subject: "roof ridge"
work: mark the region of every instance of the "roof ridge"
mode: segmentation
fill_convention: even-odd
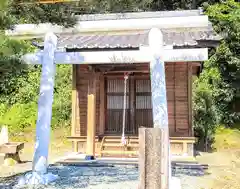
[[[110,20],[129,19],[137,19],[146,18],[172,17],[178,17],[195,16],[199,16],[203,15],[202,7],[197,9],[191,10],[184,10],[166,11],[154,11],[140,12],[136,12],[118,13],[98,14],[88,14],[78,15],[77,18],[80,21],[87,21],[106,20]]]

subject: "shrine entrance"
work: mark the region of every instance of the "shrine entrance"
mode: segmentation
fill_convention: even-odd
[[[114,135],[120,135],[122,132],[124,105],[126,102],[125,118],[126,122],[125,123],[125,135],[138,135],[138,128],[142,126],[145,127],[152,127],[153,123],[151,95],[151,87],[150,78],[149,74],[137,75],[130,74],[126,83],[126,101],[124,102],[124,86],[125,88],[124,80],[124,76],[105,76],[105,84],[106,88],[105,99],[106,106],[105,125],[105,134]]]

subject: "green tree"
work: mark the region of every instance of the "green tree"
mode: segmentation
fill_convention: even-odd
[[[207,64],[205,64],[206,69],[210,74],[212,69],[217,69],[219,78],[211,74],[208,75],[208,81],[213,87],[215,91],[214,96],[214,100],[218,109],[218,111],[221,116],[220,122],[226,125],[231,126],[238,118],[237,113],[234,108],[234,103],[238,100],[240,100],[235,97],[239,96],[240,90],[240,53],[239,55],[240,49],[240,4],[232,0],[227,0],[227,1],[220,3],[207,7],[206,12],[214,26],[215,31],[223,36],[223,40],[212,56]]]
[[[212,140],[216,129],[218,125],[232,126],[238,119],[237,113],[233,106],[235,104],[240,92],[240,14],[240,4],[232,0],[228,0],[223,2],[211,5],[204,3],[205,12],[209,17],[216,32],[221,35],[223,39],[218,47],[210,51],[210,56],[209,60],[205,62],[203,71],[195,82],[194,99],[193,97],[194,103],[193,107],[194,111],[194,125],[196,133],[200,138],[200,142],[204,143],[205,150],[207,150],[208,142]]]
[[[208,151],[211,147],[211,143],[213,139],[218,121],[219,117],[218,116],[217,110],[214,99],[214,94],[215,92],[212,86],[207,81],[209,72],[205,71],[204,71],[200,77],[201,78],[197,79],[194,83],[193,100],[193,120],[195,135],[199,137],[198,144],[201,148],[203,146],[205,151]],[[216,74],[213,69],[211,74],[216,75]]]
[[[35,125],[37,112],[37,104],[41,71],[41,66],[37,65],[27,65],[22,63],[21,58],[22,55],[35,50],[30,41],[17,40],[11,39],[4,35],[4,30],[13,28],[13,24],[24,23],[31,23],[50,22],[56,24],[62,25],[66,27],[71,26],[75,23],[75,18],[68,12],[64,10],[68,7],[64,5],[64,9],[57,14],[61,6],[55,5],[21,4],[17,1],[12,1],[2,0],[0,3],[1,12],[0,13],[0,124],[7,124],[13,132],[22,130],[26,127]],[[53,106],[53,119],[52,124],[54,127],[68,124],[71,113],[71,99],[70,101],[71,93],[71,66],[67,65],[57,65],[57,72],[55,90],[55,100]]]
[[[185,9],[196,8],[205,2],[202,0],[190,0],[184,1],[170,0],[120,0],[116,1],[110,0],[97,0],[81,1],[68,3],[46,4],[40,4],[35,0],[26,1],[31,3],[19,3],[25,1],[15,0],[1,0],[0,3],[0,88],[0,123],[11,125],[16,128],[19,124],[23,128],[35,123],[37,102],[38,96],[40,72],[40,66],[29,66],[22,64],[20,57],[27,52],[34,50],[29,41],[21,41],[10,39],[5,36],[3,30],[12,28],[14,24],[23,23],[35,23],[48,22],[69,27],[75,24],[76,20],[75,14],[92,13],[125,12],[135,11],[168,10]],[[215,62],[229,58],[229,52],[234,54],[233,58],[228,61],[233,63],[232,69],[238,60],[236,57],[237,53],[231,45],[236,46],[233,33],[229,39],[227,37],[222,45],[211,58],[209,62],[205,64],[206,68],[206,74],[209,70],[216,69],[219,73],[217,78],[211,74],[204,81],[215,90],[214,96],[209,94],[205,95],[200,94],[204,97],[213,98],[213,102],[222,104],[218,110],[222,116],[222,120],[226,120],[223,113],[231,104],[237,91],[232,84],[233,78],[230,83],[224,76],[224,72],[218,69],[219,65]],[[57,75],[53,108],[53,125],[68,124],[70,115],[70,103],[71,105],[70,95],[71,87],[70,82],[71,70],[70,66],[60,64],[57,68]],[[230,27],[227,23],[223,24],[221,19],[225,19],[225,17],[219,17],[219,6],[223,6],[222,4],[208,7],[207,11],[217,28],[224,28],[226,25],[228,29],[224,30],[226,34],[233,26],[235,34],[239,29],[236,23],[239,17],[234,17],[234,10],[239,6],[230,1],[227,6],[225,3],[222,9],[227,9],[227,14],[224,10],[220,11],[220,15],[229,14]],[[216,0],[206,1],[210,4],[218,1]],[[224,99],[224,104],[220,103],[220,98]],[[234,115],[230,112],[227,117],[231,117]],[[224,92],[219,89],[224,85]],[[239,39],[239,34],[234,37]],[[204,104],[210,101],[207,99]],[[234,71],[230,72],[234,75]]]

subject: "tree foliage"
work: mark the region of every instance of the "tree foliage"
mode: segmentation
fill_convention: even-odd
[[[24,1],[16,0],[1,0],[0,3],[0,104],[0,124],[5,124],[9,125],[14,129],[35,125],[41,66],[31,66],[22,64],[20,59],[21,55],[34,49],[29,41],[22,41],[10,39],[4,35],[4,30],[13,28],[14,24],[23,23],[37,23],[48,22],[69,27],[74,25],[76,21],[75,14],[120,12],[174,10],[196,8],[203,5],[213,24],[216,31],[224,36],[224,39],[218,48],[214,50],[210,60],[204,64],[204,70],[200,77],[195,83],[194,108],[194,123],[198,132],[202,132],[205,139],[209,139],[209,133],[213,133],[215,123],[223,123],[230,125],[235,121],[236,115],[233,105],[240,94],[239,84],[240,74],[239,45],[240,35],[240,28],[239,21],[240,17],[239,4],[232,0],[228,0],[223,2],[218,0],[180,0],[119,0],[115,1],[111,0],[98,0],[80,1],[68,3],[46,4],[40,4],[35,0]],[[57,69],[56,83],[55,87],[52,124],[55,126],[69,124],[71,104],[70,96],[71,86],[71,66],[59,65]],[[31,2],[29,3],[19,3],[21,2]]]
[[[218,47],[211,52],[211,57],[204,64],[204,69],[199,78],[195,83],[194,100],[194,123],[195,129],[204,139],[205,143],[205,147],[208,140],[211,138],[215,131],[217,125],[232,126],[239,119],[237,112],[233,105],[239,100],[240,88],[240,11],[240,4],[231,0],[226,1],[209,6],[206,6],[206,12],[214,26],[215,31],[223,37],[223,39]]]
[[[224,37],[224,38],[219,46],[209,60],[206,65],[206,72],[208,72],[208,81],[213,87],[215,91],[214,96],[214,100],[218,108],[218,111],[221,117],[220,122],[226,125],[232,125],[238,118],[236,110],[234,109],[234,105],[239,98],[238,97],[240,93],[240,53],[239,55],[240,49],[240,4],[232,0],[228,0],[228,1],[221,3],[216,4],[207,8],[206,12],[213,24],[216,31]],[[212,74],[211,70],[218,70],[217,76]]]
[[[209,147],[209,142],[213,140],[213,138],[218,120],[219,116],[218,118],[217,108],[214,102],[214,90],[210,84],[206,81],[207,79],[205,74],[206,72],[201,75],[201,77],[194,82],[193,99],[194,103],[193,104],[193,121],[195,133],[196,136],[199,137],[199,143],[198,141],[199,146],[203,146],[205,151],[208,151]]]
[[[2,0],[0,3],[1,12],[0,13],[0,125],[9,125],[11,132],[23,130],[26,127],[36,125],[37,105],[41,72],[41,66],[37,65],[27,65],[22,63],[21,58],[22,55],[35,50],[30,41],[17,40],[11,39],[4,35],[4,30],[13,28],[13,24],[24,23],[29,23],[50,22],[68,27],[73,25],[75,21],[69,13],[62,12],[58,14],[54,14],[58,11],[57,7],[50,10],[54,5],[47,6],[43,5],[36,6],[35,4],[24,5],[17,4],[17,1],[10,1]],[[65,65],[58,65],[57,68],[54,103],[53,106],[53,116],[52,123],[53,127],[69,124],[70,117],[71,113],[70,109],[71,105],[70,96],[71,98],[71,66]],[[45,17],[41,16],[44,14]]]

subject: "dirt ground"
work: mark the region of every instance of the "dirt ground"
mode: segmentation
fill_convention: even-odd
[[[35,146],[31,143],[25,143],[25,150],[22,151],[20,155],[20,158],[23,163],[17,165],[11,166],[7,166],[1,165],[1,161],[0,164],[0,178],[2,177],[6,177],[14,175],[19,173],[23,173],[27,171],[31,170],[32,166],[33,154],[33,146]],[[60,145],[54,147],[52,144],[52,146],[49,153],[49,162],[50,164],[54,162],[61,157],[65,156],[70,153],[71,153],[71,146],[63,146],[63,144],[60,148]]]
[[[218,152],[210,153],[201,153],[201,156],[198,156],[197,159],[199,163],[208,164],[209,168],[208,172],[209,174],[202,177],[192,177],[194,176],[189,177],[187,176],[183,178],[185,183],[188,183],[189,186],[193,186],[194,189],[240,189],[240,150],[237,149],[233,150],[223,150]],[[0,180],[6,177],[25,172],[31,170],[34,143],[32,139],[30,142],[25,143],[25,147],[21,155],[21,160],[25,161],[25,163],[19,164],[14,166],[10,166],[6,167],[7,166],[0,165]],[[63,137],[53,137],[51,141],[51,145],[49,155],[49,163],[53,163],[56,160],[72,152],[71,143],[67,142]]]
[[[2,165],[1,158],[0,161],[0,178],[2,177],[6,177],[21,173],[28,171],[32,169],[32,163],[34,151],[35,138],[34,134],[30,133],[22,135],[15,137],[11,137],[10,141],[24,142],[24,148],[21,152],[20,154],[20,158],[23,163],[13,166],[9,166],[7,167]],[[70,153],[72,152],[72,147],[70,142],[66,140],[66,136],[70,135],[69,134],[69,131],[65,129],[59,129],[59,130],[52,132],[51,139],[51,144],[49,150],[49,162],[50,164],[54,162],[61,157],[65,156]]]
[[[203,187],[198,189],[240,189],[240,150],[227,150],[225,151],[210,153],[203,153],[201,156],[197,157],[197,159],[199,163],[208,164],[209,166],[208,175],[205,176],[200,179],[198,184],[196,183],[197,186],[202,186]]]

